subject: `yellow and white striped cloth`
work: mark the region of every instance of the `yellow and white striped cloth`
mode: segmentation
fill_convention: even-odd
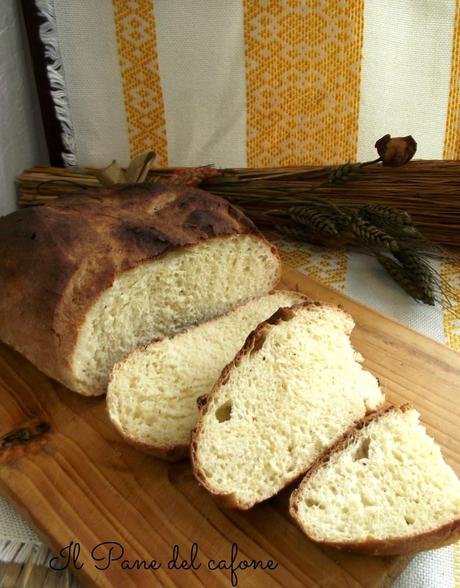
[[[460,56],[459,6],[452,0],[239,0],[78,0],[53,0],[55,16],[78,165],[103,165],[112,157],[124,164],[139,153],[152,149],[158,153],[160,165],[268,166],[301,163],[332,163],[373,158],[375,140],[387,132],[396,135],[412,134],[419,143],[419,158],[455,158],[459,156]]]
[[[375,158],[374,141],[386,133],[398,136],[412,134],[418,142],[417,158],[460,158],[460,0],[97,0],[36,0],[36,4],[54,16],[69,113],[69,131],[77,165],[106,166],[113,158],[123,165],[147,149],[157,151],[159,166],[195,166],[209,164],[224,167],[255,167],[310,163],[330,164]],[[279,240],[286,261],[310,275],[460,351],[460,324],[441,307],[431,308],[418,305],[396,287],[369,257],[327,251]],[[396,585],[400,588],[460,588],[460,551],[458,545],[418,556]],[[443,264],[439,270],[460,293],[460,272]]]

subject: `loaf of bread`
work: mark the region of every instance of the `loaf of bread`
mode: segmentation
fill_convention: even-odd
[[[354,325],[351,317],[339,308],[318,303],[305,303],[288,309],[284,307],[255,329],[233,361],[223,371],[212,391],[203,404],[192,438],[191,450],[194,472],[199,482],[225,506],[246,509],[272,496],[307,470],[323,452],[337,440],[348,428],[382,404],[383,396],[376,379],[361,367],[358,354],[352,348],[348,337]]]
[[[450,467],[444,462],[440,449],[419,422],[419,414],[407,405],[399,408],[392,407],[369,416],[358,427],[351,430],[313,466],[291,497],[290,513],[310,539],[331,546],[372,555],[389,555],[404,554],[433,548],[453,542],[460,538],[460,482]]]
[[[100,192],[63,198],[48,205],[23,209],[0,219],[0,339],[22,353],[42,371],[74,390],[87,396],[105,393],[112,366],[135,347],[221,314],[236,306],[269,292],[279,280],[280,264],[277,252],[257,231],[251,221],[225,200],[196,189],[145,184],[107,189]]]
[[[108,412],[112,421],[128,442],[157,456],[172,460],[183,458],[189,453],[190,436],[198,415],[197,398],[209,393],[223,369],[234,357],[244,343],[247,336],[259,323],[268,318],[280,307],[289,306],[305,301],[306,297],[298,293],[278,291],[254,300],[220,317],[190,328],[174,336],[158,340],[143,348],[135,350],[125,359],[114,367],[107,393]]]

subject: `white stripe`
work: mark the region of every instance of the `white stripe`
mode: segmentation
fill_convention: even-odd
[[[75,132],[77,159],[79,165],[105,166],[115,159],[122,165],[127,165],[130,159],[127,127],[113,18],[113,9],[111,0],[98,0],[96,9],[94,0],[57,0],[55,7],[60,46],[62,54],[67,90]]]
[[[451,0],[365,0],[363,58],[362,62],[358,160],[362,161],[375,158],[374,142],[386,133],[396,136],[413,135],[418,144],[417,158],[442,158],[444,133],[448,102],[453,34],[455,19],[455,2]]]
[[[246,166],[246,101],[243,6],[241,1],[223,2],[219,0],[195,0],[191,3],[180,0],[157,0],[155,4],[155,13],[160,74],[164,98],[169,165],[192,165],[215,164],[219,166]]]

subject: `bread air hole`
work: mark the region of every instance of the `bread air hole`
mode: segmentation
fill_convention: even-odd
[[[312,498],[307,498],[306,503],[307,506],[310,507],[317,507],[323,510],[325,509],[325,508],[324,504],[320,503],[319,501]]]
[[[364,438],[360,443],[356,449],[353,455],[353,461],[357,461],[365,459],[368,459],[369,455],[370,438]]]
[[[415,520],[412,516],[405,516],[405,520],[407,525],[411,525],[414,524]]]
[[[232,405],[231,401],[228,401],[218,408],[215,412],[216,419],[221,423],[230,420],[231,416]]]

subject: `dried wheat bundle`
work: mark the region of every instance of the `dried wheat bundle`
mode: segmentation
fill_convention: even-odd
[[[387,167],[380,164],[374,164],[361,168],[349,182],[328,182],[332,171],[338,168],[312,166],[257,169],[222,169],[220,175],[208,179],[200,187],[227,198],[242,208],[257,222],[266,226],[275,226],[286,219],[285,210],[291,207],[302,205],[314,187],[314,196],[335,204],[355,207],[365,205],[383,205],[404,210],[412,217],[415,225],[426,238],[441,245],[460,247],[460,161],[412,161],[402,167]],[[36,204],[86,188],[96,188],[101,185],[94,171],[90,169],[79,170],[43,167],[37,167],[26,171],[18,177],[19,205]],[[156,169],[149,173],[149,181],[168,181],[177,169]],[[278,216],[266,212],[274,209],[282,211]]]

